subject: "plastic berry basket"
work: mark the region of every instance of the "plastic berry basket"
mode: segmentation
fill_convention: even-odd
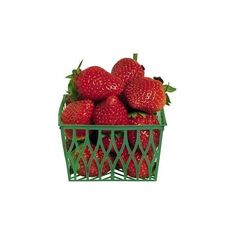
[[[165,117],[164,109],[157,113],[155,117],[159,120],[159,125],[116,125],[112,126],[102,125],[70,125],[62,124],[61,119],[61,115],[66,105],[66,95],[64,95],[59,109],[58,120],[58,124],[61,132],[61,136],[65,159],[68,178],[69,181],[155,181],[157,180],[159,164],[164,127],[167,125]],[[82,147],[84,150],[87,146],[91,153],[91,160],[86,161],[81,152],[76,162],[74,155],[75,150],[77,150]],[[140,130],[148,130],[150,135],[147,146],[143,149],[140,139]],[[107,149],[104,148],[102,136],[104,130],[109,131],[111,139],[111,143]],[[121,148],[117,149],[115,141],[115,133],[122,131],[123,135],[123,143]],[[128,140],[128,131],[134,130],[137,132],[135,145],[131,146]],[[148,176],[144,178],[139,176],[140,171],[140,167],[143,161],[145,160],[148,171]],[[90,177],[89,172],[93,159],[96,163],[98,172],[99,173],[95,176]],[[85,130],[85,138],[82,142],[77,140],[75,132],[79,130]],[[133,162],[136,172],[136,176],[130,176],[127,170],[131,161]],[[86,170],[85,175],[80,175],[78,171],[80,167],[79,160],[82,159]],[[156,145],[153,140],[153,130],[159,130],[159,141]],[[128,150],[129,156],[128,160],[126,162],[122,161],[121,156],[125,148]],[[107,159],[110,167],[108,172],[103,175],[102,171],[104,163]],[[96,153],[98,149],[102,150],[104,156],[100,163],[96,156]],[[137,150],[141,150],[142,156],[139,162],[135,160],[134,155]],[[65,129],[73,131],[72,139],[68,140],[65,133]],[[153,156],[151,160],[146,157],[149,150],[153,150],[152,153]],[[91,133],[96,133],[97,137],[95,142],[91,138]],[[122,164],[122,168],[119,168],[117,164],[120,160]],[[112,144],[114,148],[112,158],[111,157],[111,152]],[[94,149],[91,145],[93,145]]]

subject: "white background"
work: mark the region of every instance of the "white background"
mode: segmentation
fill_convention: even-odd
[[[10,1],[0,2],[0,97],[1,101],[0,166],[0,212],[1,220],[0,235],[164,235],[236,235],[235,221],[236,215],[236,196],[235,191],[236,169],[235,137],[236,135],[235,118],[236,42],[235,24],[236,20],[234,1],[187,0],[172,1],[168,0],[158,1],[90,1]],[[165,129],[158,181],[150,183],[101,182],[97,183],[71,183],[67,181],[65,164],[57,121],[57,114],[62,95],[66,89],[67,80],[63,78],[84,58],[83,68],[93,65],[99,65],[109,70],[119,58],[131,56],[133,52],[139,52],[139,62],[145,65],[147,76],[161,75],[165,81],[177,87],[177,92],[171,96],[173,104],[166,109],[168,125]]]

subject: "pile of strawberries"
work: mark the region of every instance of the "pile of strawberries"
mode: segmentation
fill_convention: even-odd
[[[66,101],[66,106],[61,115],[61,120],[63,124],[85,125],[107,125],[111,126],[118,125],[140,125],[159,124],[157,119],[155,113],[163,109],[166,103],[169,106],[170,100],[166,92],[172,92],[176,89],[168,85],[163,85],[163,80],[159,77],[150,78],[145,76],[144,67],[137,62],[137,54],[132,58],[124,58],[118,61],[113,67],[111,73],[98,66],[92,66],[82,70],[81,67],[82,63],[67,76],[70,80],[68,86],[68,93]],[[116,150],[120,150],[123,143],[123,136],[122,132],[115,132],[115,141],[116,145],[112,144],[109,130],[104,130],[102,140],[104,147],[106,150],[111,146],[111,153],[110,160],[105,160],[102,169],[102,175],[106,174],[110,169],[109,161],[115,161]],[[85,165],[92,157],[90,150],[87,146],[83,151],[83,158],[79,159],[79,165],[78,174],[86,176]],[[145,150],[149,141],[150,135],[149,130],[140,130],[140,141],[143,148]],[[120,158],[117,162],[117,168],[122,169],[129,157],[129,151],[125,148]],[[140,178],[145,178],[149,176],[148,169],[148,164],[145,159],[140,166],[140,170],[138,174]],[[133,130],[128,130],[128,139],[131,149],[135,145],[137,131]],[[128,165],[127,174],[136,178],[136,170],[134,161],[132,159]],[[89,176],[98,176],[98,168],[95,160],[92,160],[89,172]],[[78,129],[76,132],[76,139],[81,143],[85,138],[86,134],[85,130]],[[153,141],[158,147],[159,137],[159,130],[155,129],[153,132]],[[94,150],[97,141],[94,132],[89,133],[92,147]],[[100,147],[96,153],[97,160],[100,162],[105,158],[102,150]],[[72,139],[73,133],[72,129],[66,129],[65,133],[68,143]],[[141,151],[137,150],[134,155],[137,164],[142,157]],[[147,157],[150,161],[153,159],[154,151],[148,150]],[[79,149],[73,153],[75,161],[79,154]]]

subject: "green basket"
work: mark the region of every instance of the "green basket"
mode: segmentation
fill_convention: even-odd
[[[61,114],[66,106],[66,95],[64,95],[59,109],[58,120],[58,124],[60,128],[63,147],[69,181],[156,181],[157,179],[161,148],[164,127],[167,125],[165,117],[164,110],[157,113],[157,118],[159,122],[159,125],[116,125],[112,126],[104,125],[66,125],[61,123]],[[149,140],[145,150],[143,148],[140,141],[140,131],[147,130],[149,131]],[[123,138],[124,140],[121,149],[117,149],[115,141],[115,132],[122,131],[124,135]],[[111,139],[109,147],[105,150],[102,139],[104,130],[109,130]],[[135,145],[133,147],[129,144],[127,132],[134,129],[137,133],[137,137]],[[144,160],[148,169],[148,177],[144,178],[139,177],[140,167],[142,164]],[[95,161],[98,172],[97,176],[89,176],[89,171],[93,160]],[[76,130],[85,130],[85,139],[82,143],[76,139]],[[85,148],[89,148],[91,154],[91,158],[87,163],[82,153]],[[136,175],[134,176],[130,176],[127,170],[131,162],[135,165]],[[153,140],[153,130],[159,130],[159,142],[157,146]],[[86,171],[84,175],[79,175],[80,161],[82,159]],[[73,130],[72,140],[67,140],[65,133],[66,128],[67,129]],[[102,173],[104,162],[108,162],[110,167],[110,171],[104,174]],[[121,156],[125,148],[128,150],[129,158],[124,162]],[[133,156],[137,150],[141,151],[142,156],[138,163]],[[96,156],[98,149],[102,151],[104,156],[100,162]],[[151,160],[147,158],[147,154],[151,149],[153,157]],[[91,132],[96,134],[96,141],[91,140]],[[122,169],[118,167],[117,163],[122,164]],[[79,157],[75,158],[75,150],[78,154]],[[112,144],[114,149],[111,153]],[[93,147],[92,149],[91,143]]]

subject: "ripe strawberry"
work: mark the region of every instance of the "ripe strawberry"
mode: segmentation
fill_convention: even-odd
[[[73,124],[77,125],[84,124],[90,124],[91,119],[93,110],[94,110],[94,105],[92,101],[90,100],[82,100],[80,101],[72,102],[68,104],[62,113],[61,118],[62,123],[65,124]],[[85,138],[85,130],[76,130],[76,136],[78,140],[81,140]],[[65,134],[68,139],[72,139],[73,133],[72,129],[65,129]]]
[[[141,110],[151,114],[162,109],[166,103],[166,96],[162,82],[158,80],[153,79],[146,77],[144,77],[138,80],[133,80],[129,82],[124,91],[125,96],[129,104],[132,108]]]
[[[149,177],[148,164],[146,160],[144,159],[141,164],[140,167],[139,172],[139,178],[145,178]],[[134,161],[131,158],[131,162],[130,160],[127,170],[127,174],[132,177],[137,177],[136,174],[136,170]],[[125,164],[128,160],[130,156],[128,150],[126,149],[125,148],[121,156]],[[138,150],[134,153],[134,157],[138,165],[140,162],[142,157],[142,153]],[[153,158],[153,154],[152,152],[148,152],[147,155],[148,161],[149,159],[150,163]],[[119,159],[118,163],[118,167],[122,169],[123,169],[123,167],[121,162]]]
[[[90,150],[88,146],[86,146],[82,155],[83,155],[79,160],[79,167],[77,172],[79,175],[86,176],[86,169],[85,165],[87,165],[90,159],[93,158]],[[93,159],[91,162],[91,164],[89,170],[89,176],[91,177],[98,176],[98,167],[96,161]],[[102,168],[102,175],[106,174],[110,169],[110,167],[108,159],[104,161]],[[104,155],[101,149],[98,149],[98,150],[95,155],[97,159],[99,164],[100,164],[104,157]],[[79,156],[79,154],[78,150],[76,150],[74,156],[75,160],[77,160]],[[95,149],[95,145],[91,145],[91,146],[93,150]],[[81,149],[80,149],[82,152],[82,147],[80,145]]]
[[[120,150],[123,144],[123,137],[119,134],[115,134],[115,137],[114,137],[117,149]],[[103,145],[106,151],[107,149],[108,151],[108,148],[111,142],[111,137],[108,133],[106,136],[102,138]],[[113,144],[111,150],[113,152],[115,151],[114,146]]]
[[[124,85],[123,81],[119,78],[117,78],[113,75],[106,71],[100,67],[96,66],[92,66],[82,71],[80,70],[77,71],[75,77],[75,86],[79,95],[83,98],[85,99],[89,99],[98,101],[106,98],[112,95],[118,95],[123,91]]]
[[[95,108],[93,114],[93,120],[95,124],[100,125],[127,125],[128,123],[128,113],[126,109],[120,100],[115,96],[110,96],[105,100],[98,104]]]
[[[120,78],[124,81],[125,84],[127,84],[127,82],[131,80],[141,78],[139,77],[144,77],[144,67],[140,65],[137,61],[137,54],[134,54],[134,59],[129,58],[125,58],[121,59],[113,66],[112,70],[112,74]]]
[[[159,123],[155,115],[146,114],[141,112],[134,112],[130,114],[129,115],[129,125],[147,125],[156,124],[158,125]],[[148,130],[140,130],[140,141],[144,150],[145,150],[149,142],[150,136],[150,131]],[[137,131],[135,130],[132,130],[128,131],[128,137],[130,144],[135,145],[137,137]],[[159,138],[160,132],[158,129],[154,129],[153,132],[153,141],[155,145],[156,146],[157,146],[159,142]]]

